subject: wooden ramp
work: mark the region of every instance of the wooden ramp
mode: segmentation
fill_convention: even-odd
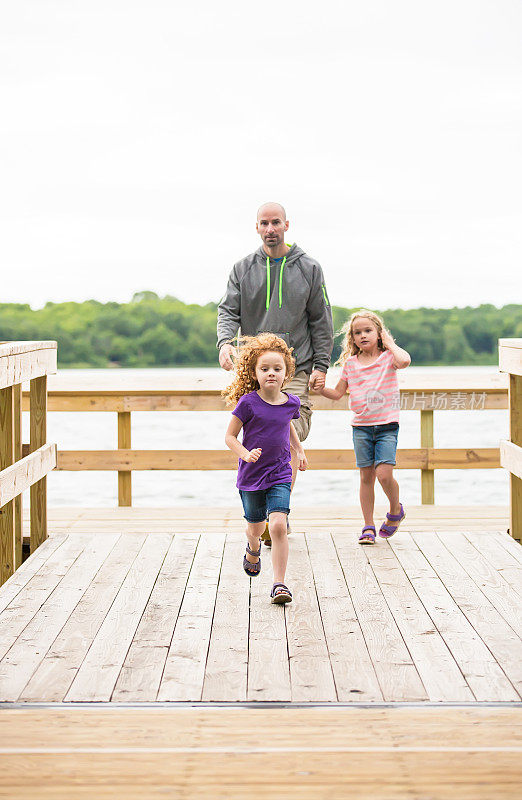
[[[143,702],[428,703],[519,702],[522,694],[522,548],[506,534],[506,513],[498,509],[459,509],[413,508],[396,538],[365,549],[356,543],[359,521],[357,509],[300,511],[293,515],[288,581],[294,592],[294,602],[286,608],[270,605],[271,570],[269,550],[264,549],[262,574],[250,582],[240,568],[244,549],[243,524],[237,510],[129,509],[64,511],[50,514],[51,536],[0,590],[0,701],[21,703],[64,702],[139,703]]]

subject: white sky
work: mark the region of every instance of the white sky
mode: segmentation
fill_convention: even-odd
[[[0,0],[0,301],[30,302],[35,308],[50,300],[128,300],[135,291],[146,289],[200,303],[220,300],[232,264],[260,244],[254,229],[256,207],[268,199],[284,203],[291,223],[287,241],[296,241],[323,265],[332,303],[379,308],[522,302],[520,267],[522,252],[522,3],[518,0],[326,0],[308,5],[302,0],[266,4],[232,0],[190,2],[171,0]]]

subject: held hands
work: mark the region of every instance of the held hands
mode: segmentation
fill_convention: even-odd
[[[229,344],[225,344],[220,348],[219,355],[219,363],[222,368],[228,371],[234,370],[234,361],[237,357],[237,353],[236,348]]]
[[[249,451],[243,460],[246,462],[253,463],[258,461],[262,453],[262,448],[256,448]]]
[[[326,374],[320,370],[314,369],[311,374],[309,380],[309,388],[316,391],[320,393],[325,386],[325,382]]]

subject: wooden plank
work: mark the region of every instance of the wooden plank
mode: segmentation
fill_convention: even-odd
[[[519,446],[510,441],[505,440],[501,440],[500,445],[500,462],[502,467],[507,470],[519,479],[522,479],[522,447]]]
[[[501,372],[509,373],[514,376],[522,376],[522,339],[499,339],[499,368]]]
[[[325,701],[334,703],[337,699],[337,695],[318,603],[309,556],[303,535],[292,535],[291,546],[286,580],[293,593],[293,602],[285,608],[292,697],[293,702]]]
[[[19,696],[65,624],[72,610],[76,606],[98,570],[119,537],[115,534],[107,537],[92,537],[83,551],[51,595],[46,600],[0,662],[0,698],[4,701],[13,702],[18,700]]]
[[[420,442],[422,448],[434,448],[434,427],[433,410],[420,410]],[[434,491],[434,470],[423,469],[421,472],[421,500],[422,504],[434,504],[435,500]]]
[[[257,702],[280,701],[284,702],[291,701],[290,669],[285,614],[282,608],[270,602],[270,593],[273,583],[273,575],[271,563],[271,554],[264,546],[261,553],[262,565],[261,573],[254,579],[249,579],[244,572],[244,578],[250,585],[250,613],[247,700]],[[242,530],[246,524],[242,519]]]
[[[132,477],[131,472],[125,471],[118,471],[118,506],[132,506]],[[118,412],[118,449],[131,449],[131,412]]]
[[[363,635],[330,534],[322,531],[307,536],[307,543],[325,636],[334,677],[338,700],[344,702],[367,702],[382,701],[383,697]]]
[[[227,535],[220,575],[202,694],[202,701],[224,702],[245,701],[247,697],[247,684],[250,588],[247,576],[243,574],[241,569],[245,548],[244,537]]]
[[[4,505],[15,498],[53,470],[56,464],[56,445],[48,443],[33,452],[0,472],[0,507]]]
[[[13,456],[15,462],[21,460],[22,456],[22,410],[21,405],[22,389],[22,385],[18,384],[13,387]],[[14,501],[14,527],[15,549],[15,570],[19,568],[22,563],[23,525],[22,495],[18,495]]]
[[[96,709],[3,711],[0,720],[1,740],[10,744],[0,751],[3,797],[38,798],[131,798],[190,797],[217,800],[243,800],[246,795],[264,800],[284,795],[292,800],[340,800],[350,796],[376,800],[405,800],[409,798],[436,798],[440,800],[518,800],[522,775],[520,713],[516,708],[419,709],[405,708],[256,709],[230,710],[197,709],[113,710],[104,713]],[[368,756],[372,756],[372,769],[368,770]]]
[[[47,376],[43,376],[32,379],[30,383],[30,445],[32,453],[46,444],[46,428]],[[32,553],[47,537],[47,478],[43,477],[30,488],[31,524],[30,543]]]
[[[474,696],[468,685],[451,652],[418,596],[391,548],[384,542],[384,546],[365,548],[364,552],[368,559],[381,590],[416,667],[430,700],[436,702],[468,702],[474,700]]]
[[[400,752],[429,749],[453,752],[457,749],[494,752],[498,747],[522,748],[521,706],[484,706],[470,704],[464,707],[437,705],[414,707],[404,705],[351,707],[341,706],[266,708],[238,708],[179,707],[175,709],[160,706],[153,708],[95,707],[3,708],[0,717],[0,739],[2,751],[38,751],[43,753],[54,749],[64,753],[89,749],[101,753],[104,749],[126,751],[152,749],[193,750],[193,756],[198,752],[249,753],[263,752],[267,758],[273,750],[290,750],[357,753]],[[454,775],[447,775],[454,791],[459,788]],[[367,759],[361,758],[368,771]]]
[[[352,599],[379,682],[385,700],[404,701],[416,701],[429,699],[419,675],[363,550],[353,535],[340,534],[334,533],[334,542]]]
[[[450,650],[467,682],[478,701],[517,701],[519,696],[490,651],[481,639],[410,535],[402,533],[390,540],[390,544],[414,589]],[[484,542],[487,537],[479,537]]]
[[[436,535],[426,536],[414,534],[413,538],[459,607],[490,651],[519,694],[522,694],[522,641],[484,593],[484,587],[479,587],[453,554],[453,542],[457,535],[452,534],[450,539],[442,538]]]
[[[493,605],[518,635],[522,638],[522,606],[519,598],[512,590],[507,582],[497,570],[493,568],[487,559],[465,538],[464,534],[458,534],[452,537],[451,552],[459,561],[466,571]]]
[[[59,450],[57,456],[57,470],[116,470],[120,472],[136,470],[237,470],[237,458],[228,450],[140,450],[120,449],[118,450]],[[500,467],[499,448],[412,448],[397,450],[397,469],[491,469]],[[310,469],[324,470],[341,469],[356,469],[354,450],[330,449],[308,449],[307,454]]]
[[[22,702],[61,702],[69,689],[123,582],[145,541],[146,535],[127,537],[116,534],[119,538],[98,572],[76,606],[71,612],[65,624],[19,697]]]
[[[47,599],[52,593],[83,551],[88,538],[81,536],[69,538],[43,562],[39,570],[23,587],[8,604],[0,614],[0,660],[4,656]]]
[[[148,537],[124,580],[118,593],[65,697],[66,701],[94,701],[109,702],[127,653],[171,541],[171,536],[160,536]]]
[[[196,701],[201,699],[207,657],[224,543],[224,536],[217,535],[211,538],[201,536],[180,611],[176,624],[158,694],[158,701]]]
[[[0,588],[0,613],[6,608],[13,599],[38,571],[43,563],[48,559],[55,550],[63,544],[66,538],[64,535],[55,535],[52,540],[47,540],[35,553],[30,555],[29,557],[15,573]]]
[[[133,392],[129,389],[108,391],[104,390],[83,391],[79,389],[67,392],[50,389],[48,410],[66,412],[96,411],[103,412],[164,411],[229,411],[220,395],[220,390],[205,392],[201,390],[174,390],[169,392],[164,389],[157,391],[146,387]],[[416,391],[401,391],[401,400],[403,409],[428,410],[477,410],[496,410],[508,408],[507,389],[487,390],[462,388],[452,391],[428,391],[425,385]],[[348,411],[348,396],[337,403],[312,393],[314,410]],[[28,411],[29,405],[28,396],[24,393],[23,400],[23,409]]]
[[[0,345],[0,389],[15,385],[56,372],[57,364],[57,347],[56,342],[36,342],[32,343],[12,343],[14,346]]]
[[[484,557],[509,585],[514,592],[518,594],[522,604],[522,562],[511,552],[499,545],[499,538],[491,536],[486,537],[478,536],[472,532],[466,532],[466,537],[480,554]],[[502,539],[507,539],[506,535],[502,535]],[[516,544],[521,550],[520,545]]]
[[[6,500],[3,504],[0,500],[0,542],[0,585],[4,583],[15,571],[16,558],[14,514],[14,503],[10,500]],[[0,481],[14,459],[14,422],[13,387],[0,388]]]
[[[522,377],[519,375],[510,375],[509,394],[510,416],[510,439],[513,444],[518,447],[522,447]],[[510,533],[513,538],[519,541],[522,541],[522,480],[520,475],[517,473],[510,475]]]
[[[111,700],[115,702],[143,702],[156,700],[161,678],[181,605],[199,537],[197,534],[179,534],[173,538],[170,546],[122,667]]]

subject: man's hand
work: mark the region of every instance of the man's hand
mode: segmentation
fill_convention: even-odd
[[[250,463],[254,463],[258,461],[260,457],[262,452],[262,448],[256,448],[251,450],[243,460]]]
[[[316,369],[314,369],[310,376],[309,381],[309,389],[320,391],[325,385],[326,373]]]
[[[225,344],[220,348],[219,355],[219,362],[221,367],[226,370],[230,371],[234,369],[234,364],[233,359],[237,359],[237,353],[236,348],[229,344]]]

